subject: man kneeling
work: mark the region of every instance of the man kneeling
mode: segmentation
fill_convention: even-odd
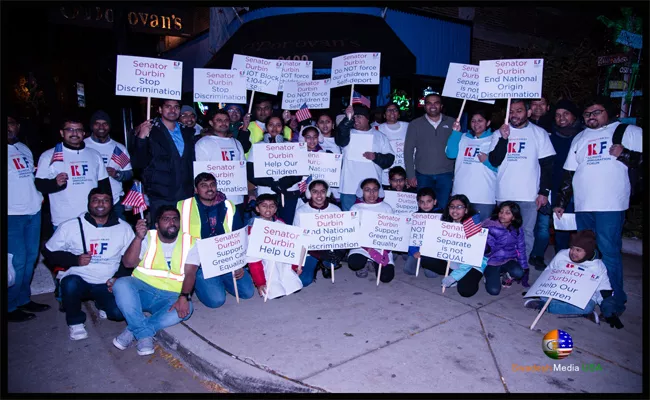
[[[113,340],[113,344],[121,350],[127,349],[137,338],[137,351],[139,355],[149,355],[154,353],[153,336],[160,330],[174,325],[189,318],[193,310],[190,294],[194,285],[198,266],[200,264],[198,250],[195,246],[195,239],[188,234],[183,234],[179,238],[180,213],[174,206],[166,205],[158,208],[155,222],[156,230],[147,230],[146,220],[139,220],[136,225],[136,236],[127,250],[122,260],[125,267],[134,269],[132,276],[118,279],[114,284],[113,291],[117,304],[128,324],[127,328]],[[142,313],[146,311],[152,315],[148,318]]]

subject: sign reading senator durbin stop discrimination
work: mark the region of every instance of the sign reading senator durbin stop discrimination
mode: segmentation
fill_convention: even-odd
[[[178,61],[153,58],[118,55],[117,60],[116,83],[116,95],[143,97],[153,97],[163,99],[168,99],[181,100],[182,88],[182,62]]]
[[[254,144],[254,174],[255,178],[260,178],[269,177],[280,178],[286,176],[309,175],[308,157],[306,147],[306,143],[302,143],[278,143],[274,144],[268,143],[258,143]]]
[[[259,218],[254,221],[249,238],[249,242],[247,254],[250,257],[281,262],[291,264],[298,265],[302,265],[301,255],[303,247],[307,247],[306,237],[303,228],[264,220]]]
[[[246,227],[233,232],[200,240],[197,243],[203,274],[206,279],[222,275],[236,270],[246,265],[246,254],[248,238]]]
[[[273,95],[277,95],[282,68],[281,62],[277,60],[269,60],[261,58],[234,54],[231,69],[240,71],[241,70],[245,71],[247,89],[265,93]]]
[[[203,172],[209,173],[215,176],[218,190],[229,196],[236,195],[244,195],[248,194],[246,169],[246,161],[194,161],[194,177]]]
[[[488,230],[484,229],[480,232],[467,239],[464,232],[463,225],[459,223],[446,222],[439,220],[432,219],[426,221],[424,236],[420,250],[421,254],[430,257],[473,266],[481,266],[488,234]]]
[[[328,250],[357,248],[360,246],[358,241],[359,225],[359,211],[353,211],[351,212],[308,213],[300,215],[300,227],[306,229],[307,236],[308,250]]]
[[[238,71],[219,69],[204,69],[198,68],[194,70],[194,101],[198,102],[217,103],[221,102],[232,103],[246,103],[246,84],[245,71]]]
[[[381,53],[353,53],[334,58],[332,59],[331,76],[331,87],[334,88],[351,84],[379,84],[380,72],[380,67]]]
[[[571,263],[560,267],[553,267],[549,265],[536,280],[524,297],[547,297],[563,301],[583,309],[585,308],[600,283],[601,277],[585,271],[580,267]]]
[[[480,61],[479,74],[479,99],[497,99],[514,98],[537,99],[541,98],[542,90],[542,83],[544,59],[514,59],[510,60],[494,60]]]
[[[391,214],[370,212],[371,211],[362,211],[358,239],[361,246],[385,250],[408,251],[410,232],[410,228],[407,222],[407,216],[403,216]]]

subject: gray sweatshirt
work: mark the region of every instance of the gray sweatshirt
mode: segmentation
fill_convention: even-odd
[[[407,178],[414,178],[416,169],[421,174],[431,175],[450,172],[454,171],[454,160],[447,158],[445,152],[446,144],[448,139],[452,132],[452,127],[455,120],[451,117],[447,116],[443,114],[437,129],[429,122],[425,115],[414,120],[409,124],[406,135],[404,150],[404,157],[406,168]],[[415,160],[413,156],[415,151]]]

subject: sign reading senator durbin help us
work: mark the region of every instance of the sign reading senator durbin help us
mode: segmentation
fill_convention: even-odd
[[[266,221],[259,218],[254,221],[249,238],[249,243],[247,251],[248,256],[254,258],[276,261],[300,266],[302,262],[301,257],[303,247],[307,247],[306,237],[302,228],[275,222]]]

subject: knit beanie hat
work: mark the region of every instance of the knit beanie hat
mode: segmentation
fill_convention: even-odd
[[[586,253],[585,260],[590,260],[594,257],[596,245],[596,237],[595,233],[591,230],[585,230],[574,233],[570,241],[570,246],[582,248]]]
[[[111,120],[109,116],[106,112],[102,110],[99,110],[94,113],[93,113],[91,117],[90,124],[91,130],[94,123],[98,120],[105,120],[108,124],[110,129],[111,126],[112,128]]]
[[[557,102],[555,106],[555,110],[562,109],[564,109],[568,111],[573,114],[576,118],[576,119],[580,117],[580,111],[578,107],[572,102],[571,101],[566,99],[562,99]]]
[[[196,116],[196,112],[195,111],[191,106],[187,105],[183,105],[180,112],[181,116],[184,113],[189,111],[190,112]]]
[[[359,106],[357,105],[353,107],[354,111],[354,115],[360,115],[364,116],[368,119],[370,119],[370,112],[368,108],[364,106]]]

